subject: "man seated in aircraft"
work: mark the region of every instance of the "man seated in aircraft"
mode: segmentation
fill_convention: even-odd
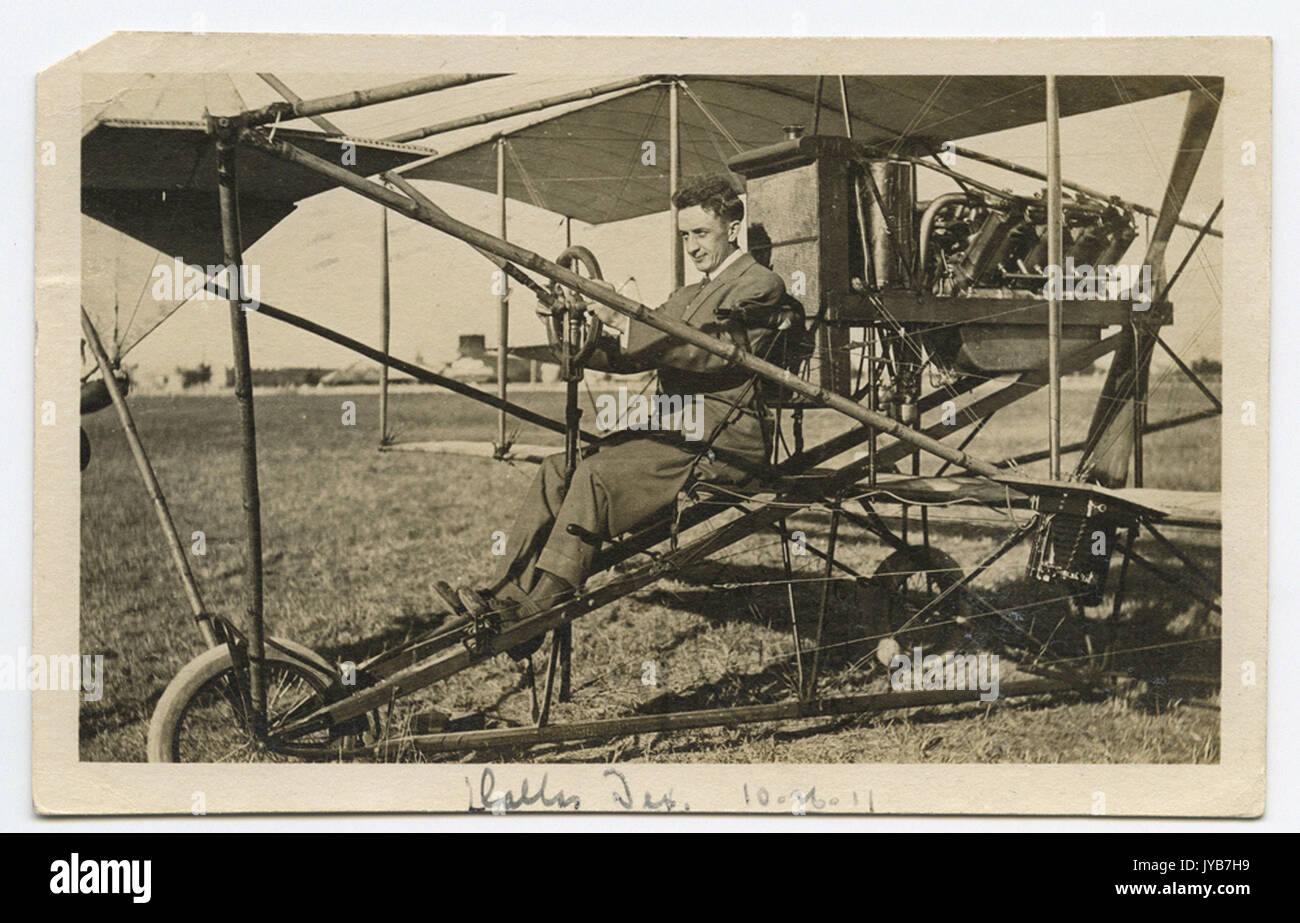
[[[691,424],[623,429],[584,453],[566,490],[564,453],[553,455],[542,464],[507,535],[507,549],[489,590],[459,589],[460,599],[472,611],[496,610],[503,625],[531,616],[571,596],[591,572],[600,545],[667,510],[686,485],[696,479],[739,484],[769,457],[771,430],[754,376],[719,357],[596,303],[593,309],[606,328],[587,367],[622,373],[653,370],[659,374],[655,407],[683,408],[679,418]],[[656,313],[737,345],[759,357],[767,357],[783,329],[802,331],[802,307],[787,295],[783,279],[738,246],[745,207],[727,177],[713,177],[688,185],[674,196],[681,242],[702,278],[673,292]],[[510,652],[519,660],[540,645],[540,636]]]

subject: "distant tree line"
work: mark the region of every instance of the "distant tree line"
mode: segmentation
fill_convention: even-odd
[[[194,368],[177,367],[177,372],[181,377],[181,384],[183,389],[188,389],[192,387],[207,385],[212,380],[212,369],[208,363],[202,363]]]
[[[255,387],[275,387],[314,386],[332,370],[326,368],[306,367],[285,367],[287,368],[252,369],[252,382]],[[225,387],[235,387],[235,372],[232,366],[225,369]],[[190,387],[187,383],[183,382],[183,387]]]

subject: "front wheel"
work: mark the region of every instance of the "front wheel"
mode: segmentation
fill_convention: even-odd
[[[229,647],[221,643],[190,660],[170,682],[154,710],[148,733],[147,752],[149,762],[278,762],[300,759],[329,759],[339,743],[325,729],[294,741],[292,754],[277,751],[254,739],[246,697],[247,679],[234,664]],[[327,664],[310,650],[283,639],[267,639],[265,668],[268,730],[272,731],[306,716],[328,703],[334,678]],[[294,650],[298,658],[276,647]]]
[[[953,558],[931,546],[913,545],[894,551],[879,564],[873,576],[884,592],[884,620],[890,633],[877,647],[877,658],[887,667],[897,651],[917,646],[938,651],[952,646],[965,631],[971,612],[969,601],[962,591],[954,591],[936,604],[937,598],[963,579],[963,570]]]

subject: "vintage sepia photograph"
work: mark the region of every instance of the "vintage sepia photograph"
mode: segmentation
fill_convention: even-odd
[[[132,64],[135,36],[123,35],[41,77],[52,165],[38,168],[38,211],[59,217],[38,230],[38,417],[46,399],[60,422],[37,447],[38,520],[62,569],[35,615],[49,684],[69,673],[71,693],[37,715],[37,809],[66,812],[293,810],[883,812],[1255,815],[1262,809],[1267,519],[1268,44],[1246,40],[1098,42],[1089,60],[1063,58],[1046,39],[998,55],[996,42],[934,42],[825,40],[821,49],[705,41],[690,55],[656,40],[533,40],[529,68],[491,39],[436,39],[456,66],[418,67],[381,38],[281,37],[321,56],[227,55],[229,36],[196,36],[184,69]],[[64,761],[110,788],[72,794],[39,776]],[[73,489],[42,513],[39,484],[44,468],[72,473]],[[80,399],[76,418],[40,386],[43,376]]]

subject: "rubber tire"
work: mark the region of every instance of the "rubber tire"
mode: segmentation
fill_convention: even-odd
[[[928,550],[922,545],[913,545],[905,549],[896,549],[878,565],[874,572],[875,579],[895,590],[910,578],[903,576],[893,576],[905,571],[940,571],[933,579],[939,592],[963,578],[964,572],[952,557],[932,546]],[[955,608],[959,614],[969,617],[970,607],[960,593],[944,605]],[[925,631],[923,624],[906,630],[910,632]],[[895,624],[889,624],[888,629],[896,635],[899,627]]]
[[[193,696],[208,682],[229,668],[232,662],[228,645],[220,644],[205,651],[185,664],[168,685],[157,703],[150,721],[147,740],[147,758],[149,762],[168,763],[175,762],[173,743],[177,726]],[[337,678],[330,664],[313,651],[296,642],[277,637],[269,638],[265,650],[267,659],[291,664],[308,670],[302,661],[276,649],[270,641],[293,652],[313,664],[322,692],[334,684]]]

